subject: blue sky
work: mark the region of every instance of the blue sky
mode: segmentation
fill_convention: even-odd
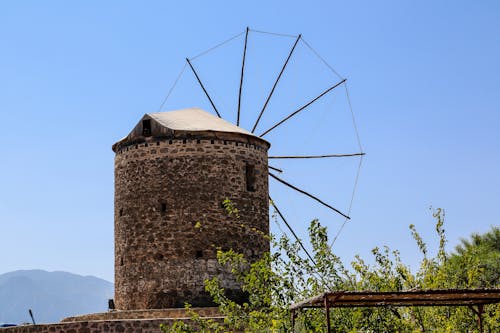
[[[372,247],[386,245],[400,250],[405,261],[413,265],[420,259],[407,227],[413,222],[432,246],[436,245],[430,206],[445,208],[449,249],[473,232],[484,232],[500,221],[500,166],[500,4],[495,1],[401,1],[361,2],[319,1],[253,2],[81,1],[15,1],[0,4],[0,99],[2,155],[0,166],[0,273],[18,269],[64,270],[113,280],[113,143],[126,135],[144,113],[156,111],[186,59],[244,30],[247,25],[254,29],[295,35],[299,33],[346,79],[363,146],[366,152],[350,220],[333,247],[348,263],[356,253],[368,259]],[[356,149],[344,93],[340,89],[305,114],[268,137],[274,153],[345,152]],[[337,80],[303,46],[294,56],[271,102],[263,127],[317,94]],[[244,106],[247,127],[275,77],[294,39],[251,34]],[[300,185],[344,209],[348,203],[357,161],[278,164],[286,171],[282,177]],[[196,65],[229,120],[234,114],[235,90],[242,45],[242,37],[197,60]],[[318,216],[334,235],[343,221],[310,201],[299,197],[273,182],[270,191],[298,232],[304,237],[309,220]],[[190,72],[186,71],[164,109],[198,106],[210,110]]]

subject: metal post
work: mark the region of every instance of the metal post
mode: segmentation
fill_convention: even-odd
[[[327,333],[331,333],[330,320],[330,312],[329,306],[328,297],[325,293],[324,298],[324,302],[327,326]]]
[[[477,311],[478,317],[478,324],[480,333],[483,333],[483,326],[482,319],[482,315],[484,311],[483,304],[479,304],[478,307],[478,313]]]

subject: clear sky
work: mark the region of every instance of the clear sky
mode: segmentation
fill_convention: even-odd
[[[366,152],[351,216],[333,248],[347,263],[358,253],[367,258],[372,247],[386,245],[401,251],[404,261],[414,265],[420,257],[407,227],[412,222],[435,248],[435,241],[430,206],[446,208],[446,226],[450,250],[462,238],[500,224],[500,3],[496,1],[186,1],[5,1],[0,4],[0,102],[2,150],[0,168],[0,273],[18,269],[63,270],[113,280],[113,143],[126,135],[144,113],[156,111],[186,59],[244,30],[247,25],[254,29],[295,35],[300,33],[347,81],[363,147]],[[273,144],[272,153],[345,153],[357,150],[343,90],[338,90],[302,116],[266,137]],[[275,118],[287,114],[338,80],[309,53],[303,45],[299,45],[270,105],[260,131]],[[251,33],[243,103],[244,126],[249,127],[294,39]],[[310,163],[272,163],[286,170],[282,177],[320,196],[343,210],[348,206],[357,160]],[[233,120],[239,67],[243,42],[241,37],[195,61],[226,118]],[[343,220],[273,182],[270,193],[303,238],[310,219],[317,217],[336,234]],[[198,106],[211,110],[187,70],[164,109]]]

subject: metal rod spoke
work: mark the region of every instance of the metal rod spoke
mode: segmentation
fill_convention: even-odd
[[[268,159],[304,159],[325,158],[329,158],[346,157],[363,156],[367,153],[353,153],[351,154],[338,154],[318,155],[307,155],[287,156],[268,156]]]
[[[273,178],[285,185],[309,197],[334,211],[347,219],[351,218],[337,209],[326,203],[317,197],[293,185],[287,182],[273,174],[269,172],[269,175]]]
[[[246,55],[248,37],[249,31],[249,27],[247,27],[246,30],[244,46],[244,49],[242,63],[240,80],[239,93],[238,100],[237,119],[237,126],[239,126],[240,120],[241,97],[242,91],[243,81],[244,75],[244,71]]]
[[[221,118],[221,116],[218,111],[211,98],[206,90],[197,73],[188,58],[186,58],[186,60],[194,74],[197,80],[200,85],[206,96],[209,100],[218,117]]]
[[[252,132],[253,134],[255,130],[267,106],[270,99],[273,94],[276,87],[288,63],[298,43],[301,38],[301,35],[299,34],[292,48],[289,53],[287,58],[275,82],[269,94],[261,111],[253,127]]]
[[[268,165],[268,168],[281,173],[283,172],[283,170],[272,166]]]
[[[289,224],[270,196],[269,195],[269,199],[271,204],[287,227],[294,237],[306,254],[313,264],[316,266],[316,262],[305,247],[300,239]]]
[[[309,106],[328,93],[346,81],[346,79],[342,80],[326,90],[312,100],[295,111],[280,121],[264,132],[259,136],[262,137],[274,129],[294,116],[305,109]]]

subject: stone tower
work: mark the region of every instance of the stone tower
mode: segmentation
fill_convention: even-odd
[[[252,260],[269,250],[269,243],[259,232],[268,235],[268,177],[267,154],[270,144],[243,129],[199,109],[194,108],[168,112],[146,114],[126,137],[114,144],[115,163],[115,305],[118,310],[182,307],[186,301],[195,306],[210,306],[212,302],[204,290],[204,280],[216,276],[220,278],[229,294],[236,299],[245,297],[228,272],[218,265],[216,258],[216,248],[224,250],[231,249],[243,254]],[[222,203],[228,198],[239,211],[239,219],[228,215]]]

